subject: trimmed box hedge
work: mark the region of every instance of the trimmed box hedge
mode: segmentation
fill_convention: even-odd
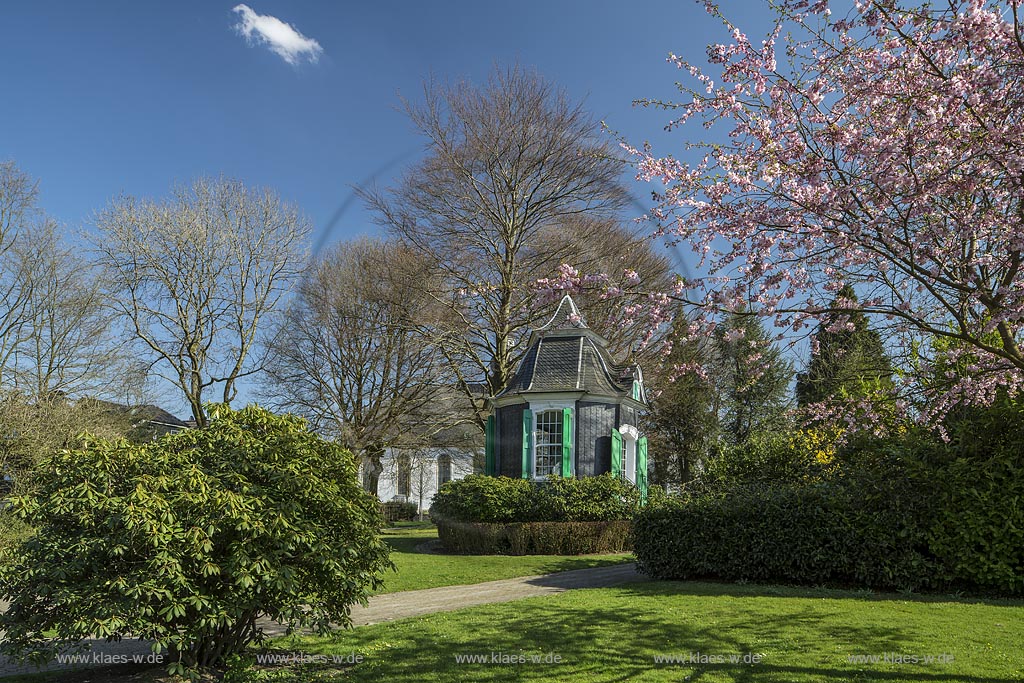
[[[482,523],[456,521],[438,515],[433,518],[438,528],[438,535],[445,548],[453,552],[476,554],[536,555],[571,555],[626,552],[631,549],[630,540],[631,521],[625,520],[586,522],[538,522]]]
[[[641,508],[640,491],[636,486],[622,479],[605,474],[596,477],[572,478],[553,477],[543,480],[532,480],[481,475],[472,475],[445,483],[433,498],[430,512],[454,520],[468,522],[497,523],[524,522],[560,522],[611,521],[631,519]]]
[[[434,497],[430,512],[443,545],[454,552],[486,554],[556,554],[563,555],[622,552],[630,549],[630,520],[641,509],[640,493],[636,486],[621,479],[606,475],[576,479],[555,477],[541,481],[479,475],[472,475],[462,479],[445,483]]]

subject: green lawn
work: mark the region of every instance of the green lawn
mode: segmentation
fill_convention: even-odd
[[[237,680],[284,681],[481,681],[662,681],[815,683],[855,681],[981,683],[1017,683],[1024,679],[1024,602],[870,594],[866,593],[702,583],[657,582],[613,588],[572,591],[554,596],[479,607],[365,627],[323,638],[301,637],[275,641],[278,651],[315,655],[362,656],[364,662],[355,666],[327,665],[293,666],[248,671]],[[758,664],[658,664],[654,658],[660,655],[691,655],[701,657],[761,656]],[[847,661],[850,655],[914,657],[952,655],[950,663],[856,664]],[[495,652],[528,658],[526,663],[457,663],[456,656],[482,655],[488,658]],[[533,663],[532,655],[561,657],[561,663]]]
[[[398,571],[385,574],[385,586],[380,592],[395,592],[434,587],[465,584],[576,569],[605,566],[633,560],[630,554],[589,555],[585,556],[486,556],[428,554],[415,551],[416,546],[437,538],[436,528],[429,524],[403,524],[384,531],[385,540],[394,548],[391,557]]]
[[[398,569],[394,572],[388,572],[385,577],[386,584],[381,593],[472,583],[507,578],[610,565],[633,560],[631,554],[597,555],[572,557],[560,556],[480,556],[427,554],[414,550],[419,545],[437,538],[436,529],[431,523],[401,523],[384,531],[384,537],[393,549],[391,557]],[[95,673],[54,673],[0,678],[5,683],[105,683],[112,681],[119,683],[154,683],[158,681],[179,681],[174,677],[163,677],[160,668],[128,676],[123,668]]]

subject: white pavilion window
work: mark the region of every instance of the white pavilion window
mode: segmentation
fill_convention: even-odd
[[[536,413],[535,446],[535,465],[534,476],[540,478],[561,473],[561,463],[563,447],[563,410],[547,410]]]

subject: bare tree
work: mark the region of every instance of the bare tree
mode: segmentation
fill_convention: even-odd
[[[118,345],[101,302],[97,269],[80,257],[68,242],[60,227],[37,206],[37,183],[11,162],[0,163],[0,492],[28,487],[33,464],[60,448],[70,446],[84,430],[102,436],[119,436],[125,433],[123,421],[96,402],[82,399],[85,394],[105,393],[116,375]]]
[[[117,341],[102,303],[98,269],[81,257],[57,224],[37,207],[37,184],[11,163],[0,164],[0,389],[16,392],[30,398],[105,392],[116,375]]]
[[[443,484],[441,477],[443,469],[448,477],[445,481],[463,477],[473,473],[472,457],[467,461],[463,456],[474,450],[464,445],[453,448],[443,444],[443,446],[424,446],[396,453],[393,462],[395,469],[396,492],[402,493],[396,489],[403,475],[408,479],[408,500],[417,504],[418,519],[423,520],[425,510],[429,509],[433,496]],[[398,467],[406,467],[404,475],[398,472]]]
[[[462,82],[453,85],[425,84],[423,105],[403,101],[410,119],[428,142],[427,158],[409,169],[394,189],[364,193],[382,224],[433,261],[441,275],[431,295],[444,306],[446,314],[434,327],[438,343],[466,396],[476,403],[478,423],[482,426],[482,393],[498,393],[506,384],[525,349],[519,342],[525,330],[545,313],[536,307],[533,281],[553,274],[561,262],[573,262],[580,242],[557,238],[570,234],[563,228],[583,217],[594,220],[613,218],[629,198],[620,180],[624,168],[608,143],[596,138],[597,126],[584,110],[559,89],[535,73],[516,66],[508,69],[496,68],[483,88]]]
[[[220,400],[227,404],[236,397],[239,379],[257,372],[261,366],[254,354],[264,316],[274,310],[300,273],[305,260],[305,247],[311,227],[305,217],[270,190],[246,188],[240,181],[221,179],[199,179],[187,187],[175,187],[169,199],[160,201],[120,198],[97,216],[94,246],[110,280],[109,303],[152,359],[159,373],[182,390],[198,426],[206,425],[203,404],[210,387],[220,386]]]
[[[17,387],[32,396],[107,394],[112,384],[122,384],[127,360],[119,350],[111,313],[103,301],[102,282],[97,268],[82,258],[76,250],[65,242],[53,220],[45,220],[25,231],[13,251],[12,257],[19,260],[24,303],[21,342],[16,348],[13,367]]]
[[[23,172],[11,161],[0,163],[0,386],[7,386],[12,380],[13,360],[18,349],[26,338],[26,308],[28,291],[24,285],[26,278],[23,259],[15,257],[15,250],[28,223],[36,218],[40,213],[36,205],[38,190],[37,182]]]
[[[318,261],[300,287],[295,300],[276,325],[265,374],[264,395],[270,404],[305,416],[317,429],[332,435],[361,457],[366,473],[366,488],[375,493],[382,466],[381,459],[387,448],[412,446],[424,442],[446,427],[457,414],[439,415],[431,408],[446,385],[446,371],[439,352],[421,335],[421,318],[431,315],[432,302],[425,294],[433,275],[426,261],[405,245],[369,240],[341,244]]]

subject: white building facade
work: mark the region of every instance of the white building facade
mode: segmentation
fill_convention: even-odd
[[[474,472],[474,460],[483,461],[483,452],[456,448],[433,447],[418,449],[388,449],[382,458],[382,470],[379,476],[377,490],[379,500],[383,502],[396,501],[415,503],[419,512],[424,513],[429,510],[433,496],[444,482],[451,480],[461,479]],[[364,471],[360,469],[360,478],[365,481]]]

